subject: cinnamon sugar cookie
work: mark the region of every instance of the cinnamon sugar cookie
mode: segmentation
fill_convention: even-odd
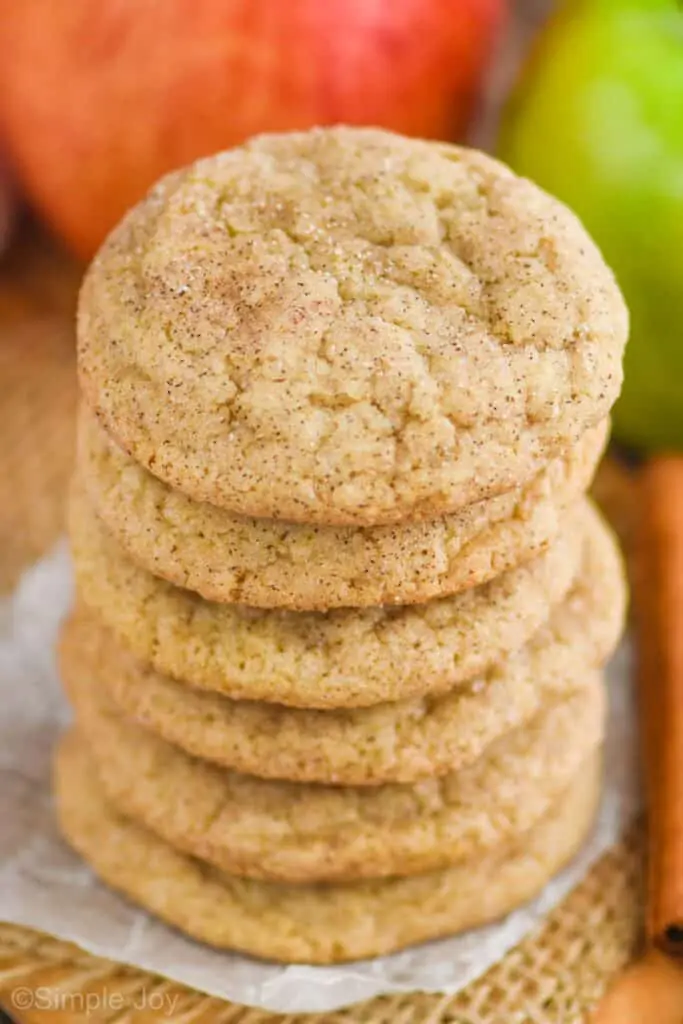
[[[551,608],[564,596],[577,572],[617,587],[621,571],[611,535],[586,502],[570,513],[563,536],[546,553],[479,588],[419,605],[336,610],[325,613],[267,610],[207,602],[191,592],[170,585],[135,565],[103,527],[81,492],[73,492],[70,514],[71,537],[79,595],[136,655],[166,673],[198,687],[216,690],[234,699],[263,700],[292,706],[325,708],[358,707],[442,691],[469,678],[523,643],[549,616]]]
[[[177,850],[143,827],[120,815],[107,803],[84,742],[73,732],[60,744],[55,771],[57,815],[64,836],[105,882],[172,925],[208,944],[282,962],[334,963],[385,954],[419,942],[471,928],[497,918],[533,897],[578,850],[593,820],[599,795],[599,758],[591,757],[547,816],[527,832],[494,851],[439,871],[410,877],[337,885],[290,885],[233,877]]]
[[[551,808],[587,758],[603,741],[605,689],[588,671],[586,685],[537,714],[533,721],[495,741],[473,765],[461,771],[417,784],[358,788],[268,781],[219,768],[187,754],[122,716],[98,680],[75,675],[67,681],[67,693],[75,709],[80,734],[85,737],[108,801],[122,813],[150,829],[173,846],[238,876],[299,883],[407,875],[440,869],[500,847],[533,826]]]
[[[578,220],[565,206],[487,155],[456,146],[407,138],[374,129],[340,127],[261,137],[166,176],[111,234],[88,269],[79,302],[78,349],[81,387],[107,429],[134,458],[161,479],[189,495],[245,515],[306,522],[365,525],[434,518],[527,482],[607,415],[620,389],[628,315],[613,276]]]
[[[236,701],[174,681],[132,657],[92,615],[81,609],[66,626],[60,647],[62,676],[69,686],[101,685],[126,715],[193,755],[245,773],[269,778],[351,785],[375,785],[387,782],[412,782],[466,768],[479,758],[490,744],[533,719],[544,707],[596,682],[597,671],[614,649],[624,620],[625,586],[616,561],[617,575],[611,579],[608,572],[600,583],[592,577],[579,577],[567,597],[527,645],[505,661],[489,668],[486,673],[443,695],[360,708],[322,711],[290,708],[275,704]]]
[[[609,430],[607,421],[588,431],[573,449],[549,464],[525,486],[468,506],[448,516],[428,522],[361,528],[306,525],[237,516],[210,504],[195,502],[163,483],[126,455],[107,435],[84,405],[79,421],[79,477],[100,517],[132,560],[155,575],[196,592],[208,600],[274,608],[322,610],[334,607],[416,603],[482,584],[541,553],[558,535],[567,509],[588,488]]]

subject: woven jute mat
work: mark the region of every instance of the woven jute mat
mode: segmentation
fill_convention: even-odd
[[[480,979],[455,997],[413,994],[371,1000],[339,1012],[320,1015],[275,1015],[222,1002],[136,970],[98,959],[56,939],[12,925],[0,925],[0,1001],[15,1018],[27,1024],[60,1024],[84,1019],[131,1024],[152,1024],[155,1020],[239,1024],[405,1024],[580,1024],[612,978],[632,957],[640,929],[640,843],[636,829],[631,836],[608,853],[541,926]],[[0,586],[8,591],[24,568],[48,549],[61,533],[65,487],[71,467],[73,423],[76,399],[73,351],[73,311],[79,271],[35,231],[27,231],[0,267]],[[623,498],[624,479],[612,464],[603,474],[600,485],[607,504],[614,493],[618,509],[633,509],[632,500]],[[617,524],[628,534],[627,521]]]

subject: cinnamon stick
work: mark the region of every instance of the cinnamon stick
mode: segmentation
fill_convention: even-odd
[[[590,1018],[590,1024],[680,1024],[683,1020],[683,973],[678,962],[654,949],[649,949],[643,959],[628,967],[624,973],[618,976],[596,1011]]]
[[[642,743],[648,813],[648,875],[646,929],[649,942],[670,955],[683,958],[683,457],[661,456],[652,460],[643,470],[641,484],[641,522],[636,555],[637,569],[634,594],[639,645],[639,687]]]

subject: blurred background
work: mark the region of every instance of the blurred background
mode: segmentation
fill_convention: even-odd
[[[553,5],[551,0],[201,0],[61,0],[47,6],[43,0],[0,0],[0,231],[6,239],[12,212],[11,180],[76,256],[88,259],[123,213],[165,172],[205,154],[235,145],[250,135],[333,123],[374,124],[409,134],[495,145],[489,111],[502,100],[528,39]]]
[[[683,48],[683,9],[673,0],[265,0],[0,0],[0,414],[6,453],[0,483],[28,496],[14,513],[0,516],[0,548],[8,565],[42,546],[56,519],[44,483],[58,494],[68,471],[73,402],[73,309],[82,269],[114,224],[160,175],[199,156],[228,147],[257,132],[343,122],[380,125],[412,135],[469,142],[487,149],[573,206],[600,244],[626,295],[633,318],[624,392],[615,412],[614,437],[631,452],[683,447]],[[32,498],[38,477],[44,488]]]

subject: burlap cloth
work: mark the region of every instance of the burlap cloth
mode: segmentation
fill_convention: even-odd
[[[376,999],[336,1013],[320,1015],[275,1015],[225,1003],[134,970],[91,957],[69,944],[14,926],[0,924],[0,1001],[20,1021],[54,1023],[84,1019],[141,1024],[157,1020],[220,1021],[229,1024],[317,1024],[322,1021],[357,1024],[580,1024],[611,978],[632,956],[639,935],[640,905],[638,890],[640,863],[638,836],[636,832],[595,865],[583,882],[539,928],[478,981],[453,998],[421,994]],[[61,531],[64,490],[70,469],[75,399],[72,317],[79,271],[36,231],[28,228],[0,267],[0,585],[7,591],[24,567],[48,548]],[[612,464],[600,482],[607,504],[617,491],[616,507],[623,511],[634,506],[619,493],[625,482]],[[181,995],[172,1016],[149,1009],[151,993]],[[616,524],[627,533],[629,522]]]

